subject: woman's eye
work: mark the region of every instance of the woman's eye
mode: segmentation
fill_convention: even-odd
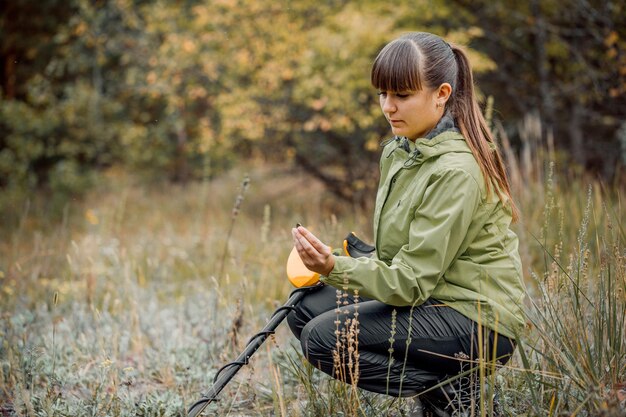
[[[408,98],[411,94],[412,93],[405,92],[401,93],[384,91],[380,91],[377,93],[379,97],[384,98],[385,98],[389,95],[391,95],[396,97],[400,99],[404,99]]]

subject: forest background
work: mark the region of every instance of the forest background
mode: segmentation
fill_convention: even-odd
[[[497,377],[506,409],[513,415],[622,415],[626,394],[626,279],[623,198],[626,158],[626,5],[625,1],[551,0],[510,1],[422,0],[405,1],[277,0],[15,0],[0,2],[0,336],[0,415],[180,415],[209,383],[217,368],[236,353],[289,291],[282,268],[291,244],[288,230],[296,221],[310,225],[336,246],[349,229],[371,238],[371,210],[378,178],[379,143],[391,134],[368,78],[373,58],[384,44],[405,31],[426,30],[468,47],[483,108],[507,163],[523,220],[516,225],[529,293],[528,328],[513,366]],[[308,369],[287,333],[280,333],[253,369],[236,383],[213,412],[234,415],[404,415],[406,403],[345,390]]]
[[[148,179],[184,182],[217,176],[237,160],[291,161],[322,181],[336,196],[363,205],[371,201],[380,140],[390,133],[368,80],[371,63],[383,44],[406,30],[428,30],[469,46],[481,93],[494,99],[495,117],[518,152],[521,146],[519,125],[538,123],[536,136],[550,142],[564,163],[611,181],[620,176],[626,159],[626,21],[624,3],[582,0],[525,2],[444,0],[384,2],[378,1],[256,1],[250,0],[182,1],[41,1],[13,0],[2,4],[0,134],[0,185],[3,191],[45,189],[70,196],[88,189],[99,173],[112,167],[122,167]]]

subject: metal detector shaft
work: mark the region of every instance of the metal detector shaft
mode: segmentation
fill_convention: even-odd
[[[274,312],[269,321],[263,329],[249,340],[243,352],[238,356],[236,360],[225,365],[217,373],[213,385],[202,398],[192,405],[188,411],[188,417],[195,417],[201,414],[204,409],[212,402],[216,401],[218,395],[221,391],[240,369],[243,365],[248,364],[249,359],[258,349],[262,345],[269,335],[273,334],[278,326],[288,315],[291,311],[311,289],[318,287],[317,286],[299,288],[294,291],[284,305],[280,307]]]

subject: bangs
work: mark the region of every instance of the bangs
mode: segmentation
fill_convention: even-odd
[[[371,82],[374,87],[382,91],[391,91],[395,92],[410,91],[418,91],[422,89],[422,85],[420,73],[420,52],[416,45],[409,39],[397,39],[384,47],[378,55],[373,64],[371,75]]]

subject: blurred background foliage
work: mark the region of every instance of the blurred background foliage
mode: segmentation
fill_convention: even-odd
[[[523,153],[524,139],[519,133],[520,126],[534,122],[537,139],[548,143],[561,159],[580,171],[592,172],[610,181],[619,181],[626,158],[626,5],[622,2],[576,0],[538,1],[399,0],[392,3],[375,0],[176,0],[13,0],[0,3],[0,187],[5,196],[42,189],[56,196],[77,196],[89,188],[103,171],[118,167],[147,180],[181,182],[212,178],[240,160],[288,161],[325,183],[333,194],[363,207],[370,200],[375,186],[379,143],[389,132],[368,79],[372,60],[385,43],[409,29],[430,31],[468,46],[483,97],[494,97],[494,120],[511,141],[513,152]]]

